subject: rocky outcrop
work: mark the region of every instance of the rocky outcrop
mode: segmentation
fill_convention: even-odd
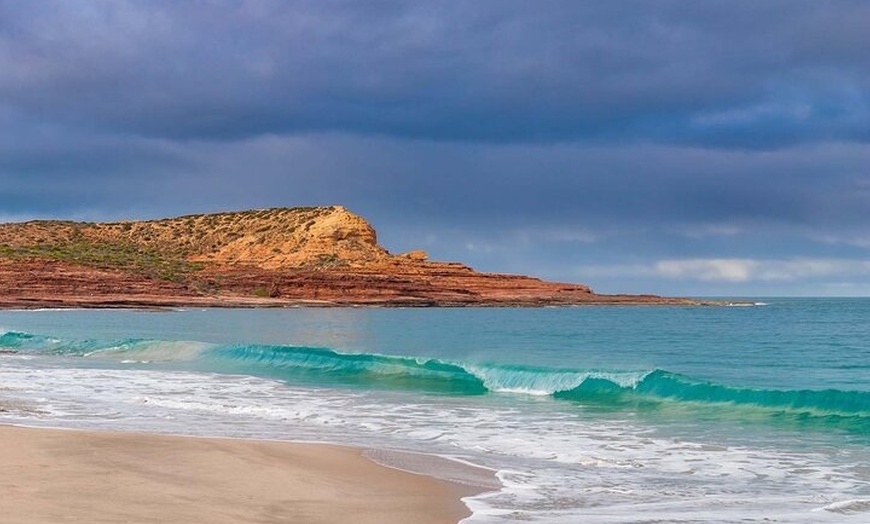
[[[461,263],[430,262],[427,253],[418,250],[394,256],[378,244],[375,230],[362,218],[339,206],[315,208],[273,209],[189,216],[161,220],[102,224],[47,221],[0,225],[0,307],[86,306],[279,306],[296,305],[523,306],[601,304],[694,304],[689,300],[644,296],[597,295],[585,285],[544,282],[532,277],[477,272]]]
[[[189,260],[213,263],[221,265],[249,265],[266,269],[279,269],[329,265],[356,266],[389,258],[388,252],[378,245],[375,229],[363,219],[340,206],[301,210],[269,210],[256,215],[232,214],[236,219],[227,235],[207,246],[200,247],[200,252],[190,255]]]

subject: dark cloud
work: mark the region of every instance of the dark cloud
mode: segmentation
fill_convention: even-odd
[[[867,289],[866,264],[870,215],[870,30],[870,4],[857,1],[630,1],[616,2],[491,0],[471,2],[211,1],[57,1],[50,4],[0,0],[0,218],[144,218],[253,207],[345,204],[373,221],[390,250],[428,249],[435,258],[466,261],[482,269],[531,273],[558,279],[587,281],[602,291],[709,292],[784,289],[793,291]]]
[[[2,102],[24,109],[29,117],[110,132],[125,132],[157,137],[215,140],[276,134],[332,131],[453,141],[536,142],[575,140],[619,141],[625,139],[722,147],[772,148],[815,140],[866,141],[870,79],[864,50],[870,48],[870,37],[861,22],[870,18],[870,7],[860,2],[593,2],[553,1],[538,3],[501,1],[493,2],[195,2],[58,2],[52,10],[21,2],[0,3],[4,78],[0,83]]]

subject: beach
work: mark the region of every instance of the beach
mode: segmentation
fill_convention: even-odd
[[[19,524],[72,522],[107,523],[151,523],[182,522],[191,524],[252,523],[391,523],[454,524],[470,513],[459,498],[481,490],[381,466],[364,457],[361,449],[328,445],[228,439],[197,438],[136,433],[101,432],[0,426],[0,495],[4,523]]]

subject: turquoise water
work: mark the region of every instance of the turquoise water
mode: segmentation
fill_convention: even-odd
[[[752,299],[753,307],[605,307],[517,309],[331,309],[128,311],[0,311],[0,401],[6,422],[296,440],[318,440],[443,455],[493,468],[505,486],[502,490],[467,501],[475,513],[468,522],[649,522],[736,522],[772,519],[782,522],[857,522],[870,516],[870,299]]]

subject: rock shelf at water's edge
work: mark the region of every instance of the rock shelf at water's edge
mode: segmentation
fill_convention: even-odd
[[[0,225],[0,307],[13,308],[47,307],[244,307],[321,306],[549,306],[612,304],[651,305],[699,305],[695,300],[644,295],[598,295],[585,285],[547,282],[532,277],[478,272],[460,263],[430,261],[423,250],[394,255],[378,244],[375,230],[367,221],[340,206],[304,208],[284,208],[186,216],[159,220],[94,223],[59,221],[35,221]]]

